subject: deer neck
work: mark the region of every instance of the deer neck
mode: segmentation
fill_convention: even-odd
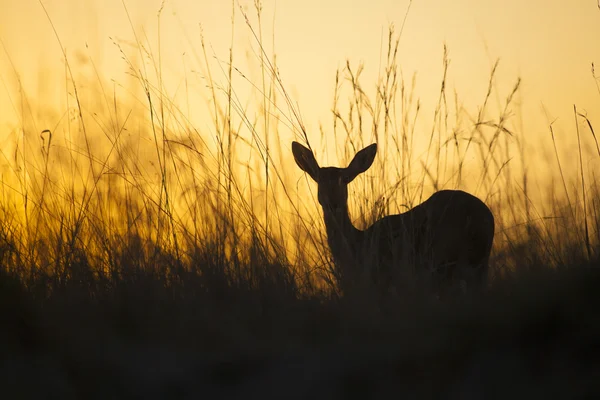
[[[347,205],[343,207],[335,210],[323,207],[324,217],[328,242],[335,264],[343,264],[355,263],[358,255],[356,250],[361,248],[361,243],[363,238],[364,232],[354,227],[350,218]]]

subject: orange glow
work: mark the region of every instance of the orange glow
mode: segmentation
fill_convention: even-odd
[[[272,77],[262,75],[260,48],[253,34],[259,35],[267,57],[275,62],[284,87],[293,105],[298,107],[310,141],[323,164],[340,165],[354,150],[334,136],[332,111],[336,69],[344,69],[347,59],[354,72],[364,63],[360,82],[368,97],[375,99],[377,81],[384,76],[388,29],[391,24],[400,39],[397,62],[399,76],[408,86],[417,73],[413,108],[418,99],[422,105],[415,127],[413,165],[432,167],[425,154],[433,125],[450,135],[454,126],[471,129],[486,95],[494,62],[500,59],[488,108],[490,115],[509,115],[505,128],[521,140],[510,144],[501,158],[520,171],[519,145],[523,145],[528,173],[540,180],[532,183],[532,197],[537,201],[544,197],[543,181],[556,172],[550,139],[549,126],[552,122],[559,153],[570,180],[576,178],[578,165],[573,105],[600,127],[600,90],[592,72],[592,63],[600,64],[600,12],[595,1],[531,0],[464,0],[446,1],[350,0],[263,1],[260,22],[253,1],[229,1],[65,0],[26,0],[18,2],[0,1],[0,137],[4,144],[0,163],[10,164],[17,149],[28,153],[20,160],[41,174],[44,169],[43,150],[47,140],[38,138],[45,128],[53,132],[57,153],[79,154],[84,163],[87,143],[79,123],[83,115],[97,157],[89,171],[68,169],[67,162],[49,166],[58,175],[73,172],[82,188],[93,183],[95,174],[107,174],[119,165],[107,162],[121,150],[139,162],[156,191],[161,168],[151,132],[166,132],[171,146],[195,151],[179,161],[197,169],[218,164],[218,135],[226,131],[229,52],[232,48],[235,71],[231,73],[234,99],[232,131],[244,140],[235,150],[239,156],[233,168],[242,176],[246,168],[261,171],[261,146],[252,141],[254,128],[273,153],[275,167],[286,164],[285,176],[270,175],[277,192],[264,195],[264,182],[246,183],[239,196],[282,196],[281,184],[290,189],[292,203],[298,201],[297,193],[312,193],[290,161],[290,141],[301,140],[299,124],[277,90],[279,111],[260,94],[274,84]],[[481,167],[471,153],[465,160],[465,186],[484,197],[495,191],[480,183]],[[433,123],[442,80],[444,44],[448,47],[449,67],[446,86],[448,126],[440,119]],[[579,119],[586,154],[596,151],[586,124]],[[351,89],[347,82],[339,97],[340,112],[346,117]],[[508,110],[502,109],[518,77],[522,84]],[[420,168],[406,175],[407,183],[428,181]],[[366,121],[361,140],[366,145],[377,139]],[[439,184],[452,186],[457,176],[450,167]],[[376,167],[393,166],[384,149]],[[597,156],[586,159],[588,173],[600,164]],[[300,211],[318,215],[318,209],[305,202]],[[291,214],[295,209],[287,201],[277,205]],[[120,140],[128,140],[123,150],[114,144]],[[144,86],[151,92],[152,104],[148,102]],[[185,195],[177,199],[185,210]],[[246,24],[243,13],[248,16],[253,32]],[[402,129],[399,123],[390,132],[397,133]],[[216,110],[213,95],[221,102]],[[460,102],[454,105],[454,90]],[[405,112],[413,119],[414,109]],[[63,48],[70,68],[66,68]],[[496,164],[497,174],[504,170]]]

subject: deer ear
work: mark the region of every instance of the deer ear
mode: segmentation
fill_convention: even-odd
[[[307,148],[299,143],[294,141],[292,144],[292,151],[296,164],[304,171],[309,174],[314,181],[318,181],[318,172],[320,168],[311,150]]]
[[[378,144],[374,143],[359,151],[355,156],[346,169],[346,179],[348,183],[355,179],[357,175],[366,171],[372,164],[376,155],[377,151],[377,145]]]

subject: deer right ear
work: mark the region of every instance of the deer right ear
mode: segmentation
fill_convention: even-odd
[[[365,172],[372,164],[375,158],[377,151],[377,145],[378,144],[374,143],[359,151],[355,156],[346,169],[346,178],[348,183],[352,181],[355,177],[361,173]]]
[[[309,174],[314,181],[318,181],[318,176],[319,166],[311,150],[307,148],[299,143],[294,141],[292,144],[292,151],[296,164],[304,171]]]

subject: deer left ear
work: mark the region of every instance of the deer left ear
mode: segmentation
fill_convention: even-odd
[[[304,171],[309,174],[314,181],[318,181],[318,172],[320,168],[316,160],[312,151],[299,143],[294,141],[292,144],[292,151],[296,164]]]
[[[371,166],[374,161],[377,151],[377,144],[375,143],[359,151],[355,156],[346,169],[346,179],[348,183],[355,179],[357,175],[366,171]]]

